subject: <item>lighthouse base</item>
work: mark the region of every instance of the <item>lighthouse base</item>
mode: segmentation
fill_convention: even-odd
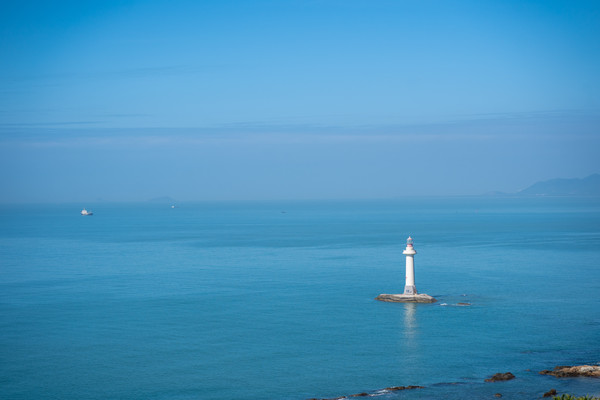
[[[413,285],[406,285],[404,289],[404,295],[417,295],[418,293],[416,287]]]
[[[388,302],[393,302],[416,303],[433,303],[438,301],[435,298],[426,294],[417,294],[413,295],[401,294],[381,294],[374,299],[376,300]]]

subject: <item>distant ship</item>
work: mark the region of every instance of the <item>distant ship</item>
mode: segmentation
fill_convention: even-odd
[[[81,212],[81,215],[85,216],[89,216],[93,215],[93,212],[89,211],[84,208]]]

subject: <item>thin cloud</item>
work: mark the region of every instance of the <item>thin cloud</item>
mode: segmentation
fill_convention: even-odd
[[[114,70],[93,71],[85,72],[75,71],[59,73],[46,73],[31,75],[17,75],[9,77],[6,83],[41,82],[56,82],[74,80],[101,79],[128,78],[141,78],[161,76],[174,76],[203,73],[214,71],[220,71],[227,68],[231,68],[233,65],[219,64],[207,64],[203,65],[170,65],[150,67],[142,67],[118,69]]]
[[[546,138],[561,137],[567,134],[571,137],[597,137],[600,124],[600,115],[593,112],[541,112],[528,113],[472,115],[468,118],[429,123],[393,124],[325,124],[289,122],[251,121],[191,127],[154,127],[116,128],[96,126],[104,122],[99,120],[38,123],[22,123],[0,124],[0,141],[27,144],[51,143],[56,146],[70,146],[120,144],[124,145],[133,144],[152,146],[165,144],[248,143],[264,142],[283,143],[366,142],[442,141],[483,140],[542,137]],[[118,115],[125,118],[128,114]]]
[[[37,127],[59,126],[82,125],[95,125],[100,124],[106,121],[94,120],[91,121],[66,121],[50,122],[14,123],[0,123],[0,129],[4,128]]]

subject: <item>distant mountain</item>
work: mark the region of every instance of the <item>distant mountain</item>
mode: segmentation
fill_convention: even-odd
[[[582,179],[553,179],[536,183],[518,192],[517,195],[524,196],[600,196],[600,174],[594,174]]]

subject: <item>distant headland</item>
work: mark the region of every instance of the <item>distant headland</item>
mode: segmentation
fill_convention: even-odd
[[[525,188],[514,193],[494,192],[487,193],[487,195],[498,196],[517,196],[521,197],[536,196],[600,196],[600,174],[596,173],[581,179],[577,178],[569,179],[554,179],[537,182]]]

